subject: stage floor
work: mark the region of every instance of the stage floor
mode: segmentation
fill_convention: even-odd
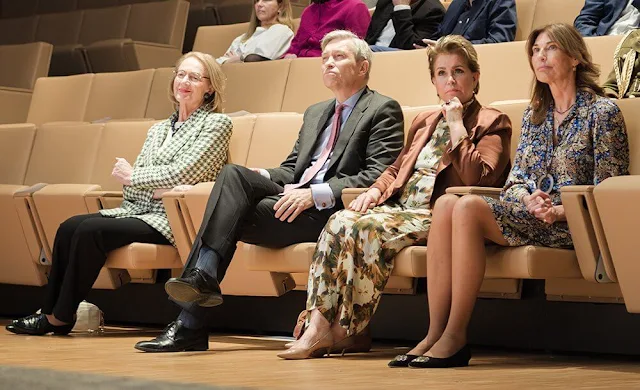
[[[640,389],[640,363],[624,358],[592,356],[572,356],[526,353],[476,349],[470,367],[457,369],[430,370],[387,368],[386,363],[397,354],[406,352],[408,346],[376,345],[370,353],[296,361],[285,361],[275,357],[287,339],[224,335],[212,335],[208,352],[157,354],[140,353],[132,347],[138,341],[151,338],[158,333],[158,329],[122,328],[108,327],[103,335],[74,334],[67,337],[44,336],[40,337],[12,335],[3,328],[7,321],[0,321],[0,366],[12,366],[38,368],[149,380],[203,384],[216,386],[267,389],[402,389],[425,388],[446,390],[451,389],[569,389]]]

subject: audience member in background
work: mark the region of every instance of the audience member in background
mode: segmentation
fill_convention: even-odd
[[[640,27],[640,0],[586,0],[581,12],[575,20],[574,25],[579,32],[584,36],[622,35],[633,29]]]
[[[436,33],[434,39],[447,35],[454,34],[461,35],[474,44],[509,42],[514,40],[516,29],[516,7],[515,0],[453,0],[449,6],[440,27]],[[433,44],[432,40],[422,40],[426,44]],[[419,48],[424,45],[415,45]]]
[[[71,217],[61,224],[56,234],[53,250],[51,270],[41,314],[34,314],[14,321],[5,327],[13,333],[35,335],[53,334],[66,335],[74,328],[76,309],[91,289],[110,251],[134,242],[158,244],[175,244],[160,195],[171,188],[183,189],[198,182],[214,180],[226,161],[232,126],[230,118],[220,113],[224,86],[224,75],[213,57],[199,52],[189,52],[178,60],[170,89],[170,97],[177,111],[169,118],[152,126],[133,167],[124,159],[118,158],[111,175],[123,185],[124,200],[120,208],[103,210],[99,213]]]
[[[431,207],[449,186],[502,186],[509,171],[509,152],[511,125],[508,116],[495,109],[482,106],[474,97],[479,89],[480,71],[476,52],[470,42],[460,36],[452,35],[440,39],[428,53],[431,78],[440,99],[444,102],[439,110],[418,114],[409,130],[407,143],[398,158],[369,188],[350,203],[348,208],[333,215],[320,235],[309,273],[307,305],[308,325],[301,338],[287,351],[277,356],[287,359],[298,359],[321,356],[331,351],[367,351],[371,341],[364,333],[377,307],[382,293],[393,269],[395,255],[409,245],[426,245],[432,218]]]
[[[552,24],[532,31],[527,42],[527,51],[535,79],[531,103],[524,113],[521,136],[513,167],[498,199],[474,195],[463,196],[445,195],[436,202],[427,251],[429,329],[426,338],[407,354],[396,358],[419,368],[467,366],[471,356],[467,341],[467,329],[478,293],[485,274],[486,257],[484,247],[487,240],[501,246],[533,245],[556,248],[571,248],[573,244],[560,195],[562,187],[572,185],[596,185],[609,177],[628,173],[629,149],[623,116],[614,102],[602,96],[602,90],[598,85],[598,71],[579,32],[572,26],[565,24]]]
[[[625,34],[617,46],[614,52],[613,66],[603,86],[604,92],[607,97],[614,98],[633,98],[640,97],[640,29],[634,29]]]
[[[326,34],[335,30],[347,30],[352,32],[360,38],[364,38],[371,18],[367,6],[359,0],[311,0],[311,4],[305,8],[301,16],[299,28],[284,58],[309,57],[320,57],[322,53],[321,42]]]
[[[294,35],[291,17],[291,5],[289,0],[256,0],[251,14],[248,31],[235,39],[225,54],[217,59],[218,63],[252,62],[277,59],[281,57],[288,49]]]
[[[215,183],[205,211],[204,218],[181,277],[170,279],[165,286],[167,294],[184,309],[177,320],[170,324],[162,335],[150,341],[142,341],[135,345],[137,349],[149,352],[171,352],[208,349],[208,333],[205,327],[212,307],[223,302],[219,284],[232,260],[238,241],[274,248],[280,248],[302,242],[315,242],[330,216],[342,208],[341,195],[343,187],[368,187],[396,158],[402,147],[403,139],[403,115],[398,103],[367,88],[372,55],[368,45],[351,32],[338,30],[328,34],[322,41],[322,69],[325,86],[333,92],[335,98],[312,106],[306,110],[298,139],[290,155],[278,168],[268,169],[248,168],[231,164],[225,166]]]
[[[422,39],[431,38],[436,32],[446,11],[439,0],[379,0],[369,26],[365,40],[370,44],[373,51],[386,51],[414,49],[414,44],[422,45]]]

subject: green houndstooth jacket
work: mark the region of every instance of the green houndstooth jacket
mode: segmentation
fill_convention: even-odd
[[[228,149],[233,127],[231,120],[227,115],[210,112],[201,107],[189,116],[165,147],[161,148],[171,128],[171,122],[177,118],[177,112],[169,118],[152,126],[149,131],[141,152],[135,162],[131,179],[132,184],[123,188],[123,202],[119,208],[103,210],[99,211],[103,216],[119,218],[137,218],[147,223],[163,235],[175,246],[175,242],[163,204],[160,199],[153,199],[154,191],[159,188],[172,188],[178,185],[191,185],[207,181],[214,181],[227,160]]]

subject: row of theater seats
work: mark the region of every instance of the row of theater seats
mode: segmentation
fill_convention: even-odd
[[[8,106],[17,109],[0,111],[0,123],[28,122],[38,124],[54,121],[92,121],[100,119],[147,118],[163,119],[174,110],[166,97],[173,67],[127,72],[89,74],[61,77],[40,78],[36,83],[30,105],[27,97],[19,101],[10,99],[19,92],[0,90],[0,101],[7,101]],[[301,58],[266,62],[222,65],[227,78],[225,109],[228,113],[243,110],[254,113],[275,112],[302,112],[312,104],[331,97],[330,91],[324,87],[321,76],[321,58]],[[421,106],[439,103],[430,78],[425,50],[386,53],[375,53],[369,86],[383,94],[393,97],[405,106]],[[529,98],[531,74],[523,42],[512,42],[503,44],[477,45],[481,74],[480,102],[486,102]],[[605,36],[585,39],[596,61],[604,71],[600,77],[603,82],[612,64],[614,50],[621,36]]]
[[[0,19],[0,44],[7,45],[41,41],[53,44],[54,48],[49,75],[63,75],[93,72],[124,71],[170,66],[174,64],[181,54],[189,6],[186,0],[168,0],[155,2],[41,15],[21,18]]]
[[[5,218],[0,228],[0,283],[39,285],[46,283],[46,274],[51,255],[51,248],[58,225],[70,216],[117,206],[121,200],[119,185],[109,174],[116,156],[134,160],[153,121],[140,120],[103,123],[51,123],[37,126],[32,124],[0,126],[0,198],[0,212]],[[544,279],[547,297],[551,300],[606,302],[625,302],[630,312],[640,312],[640,292],[636,286],[640,271],[636,263],[637,242],[632,235],[638,220],[624,208],[629,205],[637,212],[638,176],[609,179],[595,188],[591,186],[565,187],[561,193],[575,245],[575,251],[529,246],[514,248],[488,247],[486,278],[482,288],[482,296],[520,298],[522,279]],[[138,282],[153,282],[157,269],[172,269],[177,273],[186,259],[201,221],[213,183],[201,183],[186,193],[166,193],[163,200],[178,247],[136,243],[112,252],[95,288],[116,288],[131,279]],[[222,286],[227,295],[278,296],[293,288],[304,288],[315,243],[305,243],[278,250],[241,244]],[[274,167],[285,158],[295,141],[302,121],[302,114],[271,113],[235,117],[229,156],[229,162],[252,167]],[[415,293],[415,278],[426,277],[426,247],[408,247],[399,254],[386,293]],[[640,175],[640,118],[637,114],[640,104],[636,99],[617,101],[625,117],[631,148],[631,174]],[[508,114],[513,124],[512,157],[518,141],[521,120],[526,101],[492,104]],[[417,113],[434,107],[404,108],[405,131]],[[497,189],[459,188],[450,192],[497,195]],[[342,193],[345,203],[362,189],[350,189]],[[626,195],[625,183],[635,183],[633,195]]]

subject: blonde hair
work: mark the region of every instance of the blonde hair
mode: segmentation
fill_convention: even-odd
[[[438,56],[442,54],[455,54],[459,55],[464,59],[467,66],[471,72],[476,73],[480,72],[480,67],[477,53],[471,42],[459,35],[446,35],[437,40],[436,44],[428,48],[428,59],[430,74],[431,78],[435,77],[435,62]],[[480,84],[478,80],[473,92],[477,94],[479,91]]]
[[[372,65],[372,61],[373,53],[369,46],[366,42],[350,31],[344,30],[335,30],[326,34],[321,41],[321,49],[323,52],[325,48],[330,42],[338,40],[351,40],[354,47],[354,58],[359,62],[364,60],[368,61],[369,65],[365,78],[368,80]]]
[[[556,42],[562,51],[567,55],[580,61],[576,67],[575,76],[576,89],[589,92],[595,95],[603,96],[604,92],[598,84],[599,76],[599,67],[592,62],[592,58],[581,35],[572,25],[561,23],[547,25],[532,31],[528,38],[526,48],[531,69],[534,70],[532,61],[533,49],[536,40],[540,34],[546,33],[552,41]],[[545,120],[547,111],[553,100],[549,85],[536,80],[535,71],[532,86],[531,102],[532,112],[531,120],[533,124],[539,125]]]
[[[177,60],[175,67],[176,71],[182,63],[188,58],[194,58],[200,62],[203,66],[206,74],[202,76],[208,77],[208,80],[213,90],[213,93],[210,98],[203,101],[203,105],[206,105],[208,110],[214,112],[223,112],[222,104],[224,100],[224,91],[226,83],[226,78],[215,58],[209,54],[193,51],[185,54]],[[179,103],[176,99],[174,93],[174,88],[175,74],[171,79],[169,86],[169,98],[176,110],[179,108]]]
[[[289,0],[277,0],[279,7],[279,13],[276,19],[276,23],[285,25],[293,31],[294,29],[292,18],[292,8]],[[260,21],[257,17],[255,11],[255,6],[253,5],[248,28],[247,32],[243,36],[241,40],[242,42],[246,42],[255,32],[256,28],[260,25]],[[253,4],[255,5],[257,0],[254,0]]]

